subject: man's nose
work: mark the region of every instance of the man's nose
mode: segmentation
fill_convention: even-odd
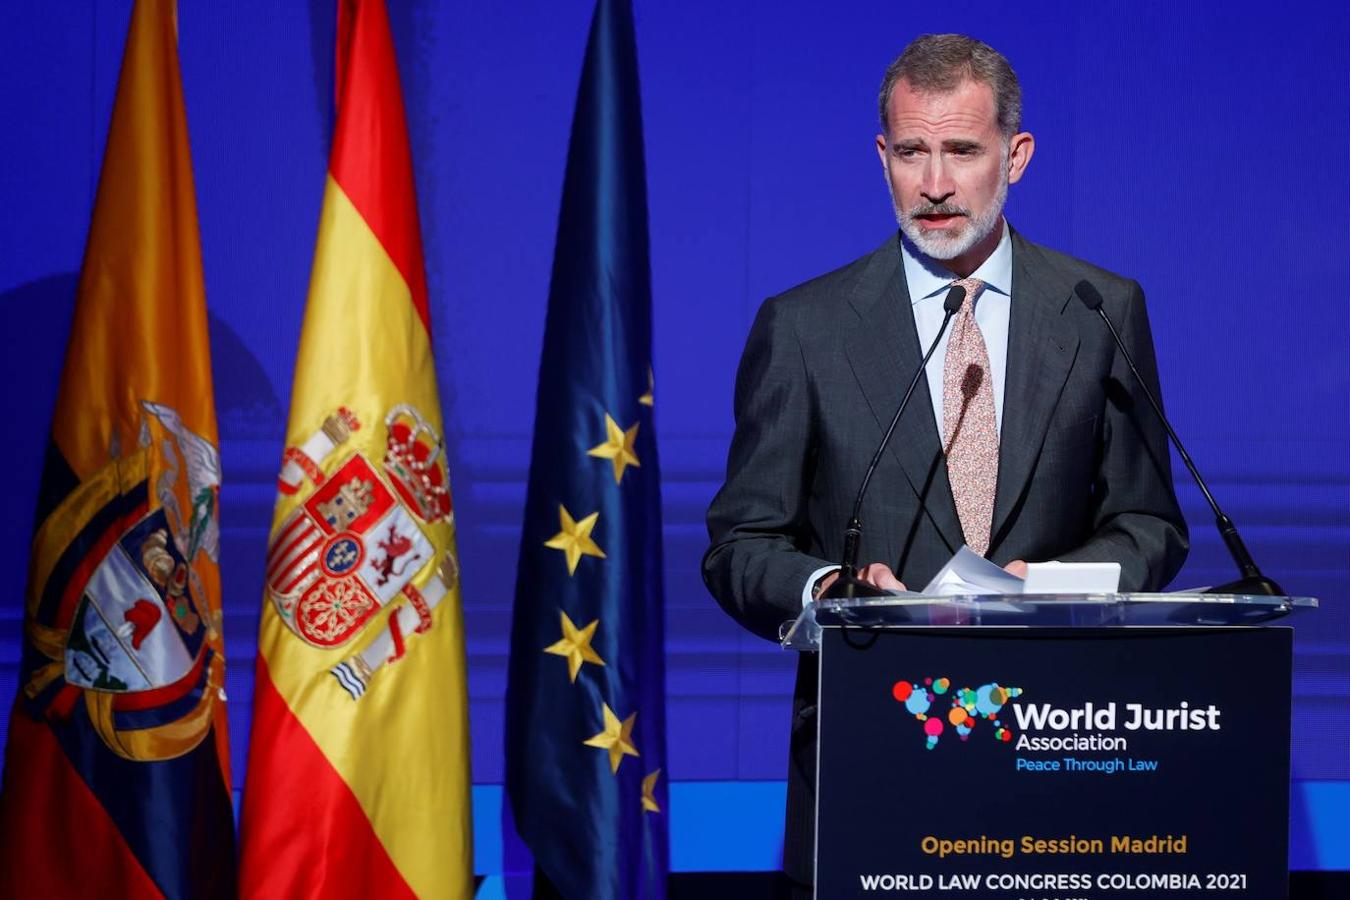
[[[941,163],[940,159],[936,156],[930,161],[926,168],[920,190],[923,197],[932,204],[939,204],[944,202],[955,193],[955,188]]]

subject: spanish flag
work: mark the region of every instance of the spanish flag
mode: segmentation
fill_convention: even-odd
[[[20,688],[11,720],[0,808],[0,896],[226,897],[234,895],[234,830],[229,788],[217,519],[220,471],[194,184],[178,63],[175,4],[169,0],[138,0],[132,12],[43,474],[27,587]]]
[[[432,352],[427,294],[408,137],[393,44],[383,0],[341,1],[337,33],[337,115],[309,294],[296,362],[290,416],[267,559],[248,771],[242,813],[241,893],[246,897],[468,897],[472,896],[469,753],[463,631],[454,542],[455,531]]]

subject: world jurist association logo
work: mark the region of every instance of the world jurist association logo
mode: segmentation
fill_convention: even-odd
[[[949,726],[961,741],[967,741],[981,718],[989,722],[994,740],[1005,743],[1012,742],[1013,734],[1001,715],[1007,704],[1022,694],[1022,688],[1004,686],[994,682],[952,690],[950,679],[943,677],[928,677],[921,680],[901,680],[894,683],[891,689],[892,696],[906,711],[922,724],[928,750],[933,750]]]

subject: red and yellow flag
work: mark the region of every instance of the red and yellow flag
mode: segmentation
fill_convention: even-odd
[[[0,809],[0,896],[230,897],[234,892],[234,830],[229,788],[217,518],[220,472],[197,215],[172,0],[137,0],[128,32],[45,465],[27,587],[23,658],[7,749]]]
[[[406,124],[392,39],[383,0],[345,0],[339,4],[337,79],[338,111],[309,294],[295,369],[290,418],[271,535],[260,629],[252,735],[243,810],[241,889],[245,896],[312,897],[472,897],[469,752],[463,634],[450,495],[429,327],[428,301]]]

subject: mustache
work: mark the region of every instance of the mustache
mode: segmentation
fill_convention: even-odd
[[[970,210],[955,204],[945,203],[938,204],[922,204],[912,208],[909,212],[910,218],[928,215],[955,216],[970,217]]]

